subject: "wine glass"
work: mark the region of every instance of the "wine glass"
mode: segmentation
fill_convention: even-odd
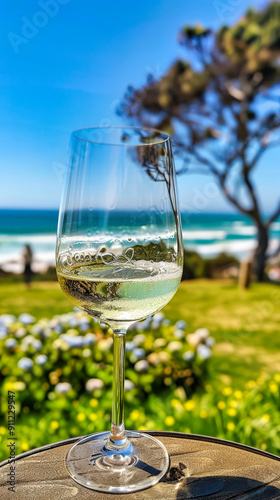
[[[61,203],[58,226],[56,257],[57,276],[63,292],[74,304],[96,319],[112,328],[114,357],[112,418],[111,431],[93,434],[77,441],[67,454],[66,463],[69,473],[75,481],[86,487],[100,492],[123,493],[139,491],[155,484],[164,476],[169,466],[169,456],[163,444],[150,435],[135,431],[126,431],[124,425],[125,340],[127,328],[135,322],[145,319],[158,311],[169,302],[175,293],[181,280],[183,260],[183,249],[180,217],[176,197],[174,164],[170,137],[160,131],[130,127],[97,127],[78,130],[71,135],[67,177]]]

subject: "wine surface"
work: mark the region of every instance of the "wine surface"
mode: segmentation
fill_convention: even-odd
[[[137,260],[133,266],[125,267],[117,267],[97,264],[78,264],[57,269],[58,280],[65,295],[77,306],[92,316],[109,324],[115,326],[120,323],[129,325],[136,321],[142,320],[158,311],[168,303],[176,292],[181,279],[181,268],[174,263],[164,262],[151,263],[147,261]]]

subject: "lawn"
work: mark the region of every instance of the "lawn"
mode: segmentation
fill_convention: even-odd
[[[240,388],[247,381],[269,372],[280,371],[280,338],[279,334],[280,314],[280,287],[272,284],[253,284],[249,290],[241,290],[231,281],[195,280],[182,282],[175,296],[169,304],[165,307],[164,312],[168,318],[176,322],[178,318],[183,319],[187,322],[189,332],[201,327],[207,327],[216,341],[209,367],[212,381],[215,385],[220,380],[224,383],[231,382],[233,386]],[[38,318],[46,317],[50,318],[56,314],[60,314],[73,310],[72,304],[67,300],[56,282],[35,282],[30,290],[26,290],[23,284],[3,282],[0,287],[0,314],[7,313],[18,315],[23,312],[27,312]]]

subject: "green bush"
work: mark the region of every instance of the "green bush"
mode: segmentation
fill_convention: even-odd
[[[110,428],[112,389],[112,335],[104,325],[94,322],[84,313],[76,312],[37,321],[28,315],[22,315],[18,318],[7,315],[0,316],[0,382],[2,398],[0,411],[1,419],[0,430],[0,459],[7,459],[7,391],[15,391],[17,453],[49,443]],[[137,324],[128,332],[126,362],[125,420],[127,428],[147,430],[170,430],[208,435],[244,443],[276,454],[280,454],[280,374],[248,381],[243,391],[235,390],[230,385],[213,388],[208,377],[207,367],[213,342],[207,329],[202,328],[193,333],[187,333],[188,328],[182,320],[172,325],[161,313],[152,319]]]
[[[34,318],[28,314],[23,314],[16,318],[10,315],[0,315],[0,374],[1,392],[7,403],[8,391],[15,391],[17,419],[18,453],[23,450],[72,436],[109,429],[112,394],[112,333],[105,325],[95,322],[84,313],[79,311],[55,317],[50,320],[42,319],[36,322]],[[153,395],[161,393],[166,394],[178,388],[190,397],[205,379],[207,371],[207,361],[211,354],[212,340],[207,329],[200,329],[191,335],[185,332],[185,321],[179,321],[172,326],[162,313],[158,314],[142,323],[136,323],[127,335],[126,366],[126,395],[127,411],[136,417],[140,407],[145,411],[147,399],[153,401]],[[2,433],[7,423],[7,404],[1,405]],[[1,459],[7,455],[7,449],[4,445],[1,452]]]
[[[217,274],[221,273],[224,268],[228,266],[236,265],[240,262],[233,256],[229,255],[225,253],[222,253],[217,256],[212,258],[204,259],[197,253],[194,251],[184,250],[184,259],[183,280],[193,279],[198,278],[214,278]]]

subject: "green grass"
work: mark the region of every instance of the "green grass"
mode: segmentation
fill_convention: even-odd
[[[31,289],[26,289],[25,285],[21,283],[2,282],[0,288],[0,314],[8,313],[11,314],[18,315],[24,312],[30,313],[38,319],[44,317],[50,318],[56,314],[62,314],[73,310],[73,306],[63,294],[57,282],[34,282]]]
[[[220,378],[226,384],[230,377],[234,386],[242,387],[248,381],[266,373],[280,371],[280,338],[279,334],[280,312],[280,286],[266,283],[262,284],[254,283],[249,290],[241,290],[232,282],[205,280],[196,280],[182,283],[178,292],[173,299],[171,303],[166,306],[165,311],[171,319],[179,316],[186,320],[191,330],[204,326],[209,329],[216,342],[210,367],[213,383]]]
[[[280,337],[279,333],[280,313],[280,286],[269,284],[253,284],[249,290],[239,290],[235,283],[229,281],[195,280],[181,283],[178,291],[174,298],[163,310],[170,320],[185,319],[188,324],[187,332],[191,332],[200,327],[208,327],[216,342],[210,364],[210,374],[212,383],[216,385],[220,381],[240,388],[249,380],[270,372],[280,371]],[[2,282],[0,289],[0,314],[7,313],[18,315],[23,312],[28,312],[37,318],[50,317],[72,310],[72,304],[67,300],[56,282],[34,282],[30,290],[26,290],[25,286],[20,283]]]

